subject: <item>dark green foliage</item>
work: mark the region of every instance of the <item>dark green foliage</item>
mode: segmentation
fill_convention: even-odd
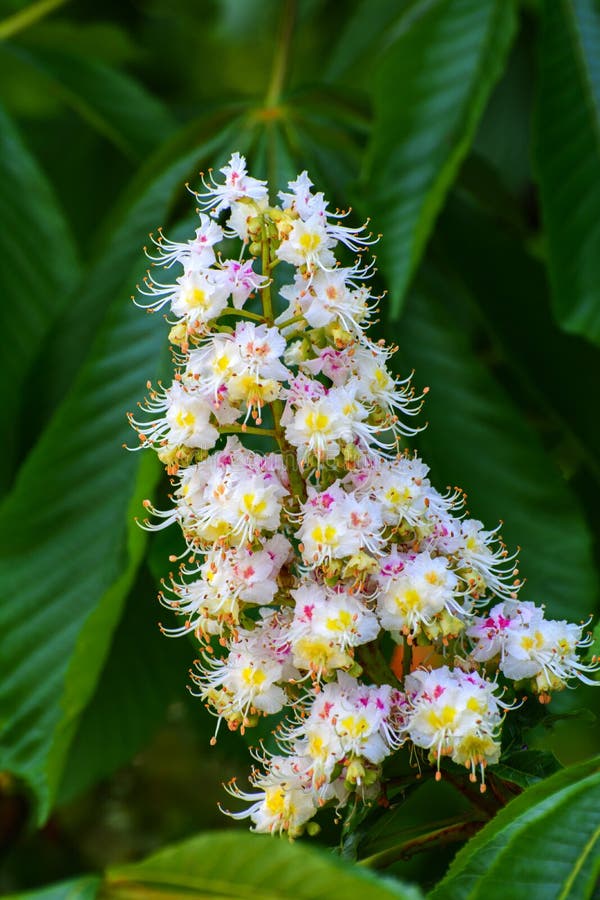
[[[0,237],[2,446],[0,536],[0,836],[14,851],[0,875],[0,888],[14,892],[59,882],[28,897],[76,898],[140,896],[144,891],[203,897],[420,897],[413,880],[438,898],[591,898],[598,873],[600,810],[598,763],[580,760],[600,751],[594,715],[581,706],[600,703],[593,691],[556,697],[549,710],[524,706],[506,728],[504,757],[490,773],[488,794],[458,793],[450,766],[443,787],[399,762],[387,809],[376,808],[341,838],[343,863],[320,850],[233,833],[200,835],[135,865],[119,865],[212,824],[220,782],[239,772],[232,736],[212,758],[197,747],[209,741],[214,722],[182,698],[195,647],[185,640],[169,643],[158,633],[155,590],[169,570],[169,535],[149,541],[133,522],[145,497],[169,492],[153,460],[121,449],[135,440],[124,416],[167,364],[162,318],[143,315],[129,300],[147,265],[142,250],[150,230],[188,228],[193,205],[183,185],[205,167],[220,167],[235,149],[247,154],[252,172],[280,186],[304,168],[336,207],[354,205],[353,222],[367,215],[384,235],[377,251],[382,291],[380,334],[399,345],[395,368],[430,389],[423,416],[431,425],[416,441],[438,487],[458,484],[468,492],[470,513],[492,527],[501,519],[508,547],[521,546],[522,598],[546,603],[551,616],[585,620],[598,606],[597,536],[600,532],[600,430],[596,398],[600,372],[600,5],[594,0],[357,0],[344,4],[315,0],[232,0],[86,4],[0,0]],[[334,846],[341,837],[324,815],[319,843]],[[105,877],[75,877],[116,863]],[[466,841],[443,881],[435,888],[458,846]],[[366,872],[366,865],[391,873],[388,881]]]

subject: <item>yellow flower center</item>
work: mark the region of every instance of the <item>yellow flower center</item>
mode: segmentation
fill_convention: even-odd
[[[337,530],[334,525],[329,524],[323,527],[323,526],[318,525],[314,527],[311,533],[312,540],[316,543],[322,544],[335,545],[338,543],[337,538]]]
[[[243,495],[242,500],[243,507],[252,517],[257,517],[264,513],[266,506],[266,500],[257,500],[255,493],[247,493]]]
[[[180,409],[175,416],[175,420],[178,426],[182,428],[189,428],[194,426],[196,418],[192,412],[184,409]]]
[[[278,786],[266,788],[265,797],[265,805],[269,812],[274,815],[281,816],[284,814],[286,807],[286,794],[282,787]],[[293,811],[291,807],[290,807],[290,815]]]
[[[408,610],[419,610],[422,606],[422,599],[420,594],[415,588],[409,588],[399,594],[395,597],[395,601],[396,605],[401,612],[405,612]]]
[[[301,235],[299,239],[299,243],[302,249],[306,252],[311,252],[317,249],[321,242],[320,234],[307,232]]]
[[[353,622],[353,616],[348,610],[340,610],[336,618],[331,617],[326,620],[326,625],[329,630],[334,631],[344,631],[350,628]]]
[[[241,676],[244,683],[249,687],[259,687],[266,681],[266,676],[263,670],[254,668],[250,666],[246,666],[241,672]]]
[[[208,305],[208,299],[204,290],[198,287],[194,287],[187,290],[183,296],[184,304],[190,309],[198,308],[205,309]]]
[[[358,716],[350,715],[340,721],[340,725],[344,732],[353,738],[358,738],[365,734],[369,729],[369,721],[363,716]]]
[[[307,428],[311,433],[320,432],[325,432],[328,428],[330,421],[329,416],[321,412],[312,412],[312,411],[307,414],[305,422]]]
[[[445,706],[440,713],[432,709],[427,716],[427,721],[430,726],[436,729],[442,729],[452,724],[456,717],[456,708],[449,706]]]

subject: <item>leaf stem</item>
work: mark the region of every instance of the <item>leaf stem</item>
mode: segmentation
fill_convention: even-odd
[[[25,8],[3,19],[0,23],[0,41],[12,36],[29,27],[61,6],[65,5],[70,0],[39,0]]]
[[[293,447],[286,441],[284,430],[281,425],[281,418],[285,407],[279,398],[269,404],[271,409],[273,420],[273,428],[272,433],[279,447],[289,479],[293,496],[300,501],[306,500],[306,486],[298,466],[296,453]],[[271,291],[271,271],[273,267],[269,229],[264,217],[261,232],[261,254],[262,274],[269,279],[261,291],[261,297],[263,309],[263,321],[273,326],[274,317],[273,301]]]
[[[267,428],[248,426],[241,424],[232,424],[218,428],[220,434],[251,434],[271,437],[275,438],[276,436],[275,430]]]
[[[244,309],[239,310],[232,307],[227,307],[219,313],[219,317],[225,315],[235,315],[258,322],[264,323],[265,319],[262,315],[248,311]]]
[[[286,0],[282,13],[269,84],[265,98],[265,108],[275,107],[279,101],[284,84],[288,69],[289,54],[296,15],[296,0]]]
[[[301,321],[305,322],[304,314],[300,314],[289,318],[278,325],[278,328],[281,330],[291,325]]]
[[[484,820],[470,818],[436,829],[418,837],[409,840],[399,845],[388,848],[358,861],[358,865],[376,869],[383,869],[400,860],[407,860],[418,853],[426,851],[434,847],[468,839],[484,825]]]

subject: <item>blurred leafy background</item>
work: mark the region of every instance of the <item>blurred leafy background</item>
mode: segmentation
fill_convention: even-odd
[[[0,214],[3,447],[0,519],[0,673],[2,890],[24,890],[131,860],[198,831],[231,826],[217,810],[221,781],[247,770],[247,753],[239,738],[224,735],[215,749],[207,745],[214,723],[184,690],[193,647],[160,637],[155,592],[173,551],[171,534],[149,539],[132,522],[144,497],[167,490],[153,461],[122,452],[129,437],[125,415],[165,365],[165,331],[158,319],[142,315],[128,300],[146,267],[141,247],[159,224],[175,233],[190,230],[194,210],[183,184],[205,167],[222,165],[234,149],[248,154],[252,173],[282,185],[304,168],[336,207],[353,206],[355,221],[370,215],[373,229],[384,234],[378,249],[381,286],[387,289],[378,329],[399,345],[398,372],[416,371],[416,384],[430,387],[426,411],[430,426],[417,442],[438,486],[457,483],[468,492],[470,512],[491,526],[501,519],[507,544],[520,547],[526,598],[545,603],[553,616],[586,619],[597,607],[600,516],[600,421],[597,410],[600,328],[600,4],[593,0],[135,0],[0,2]],[[550,717],[531,734],[531,746],[552,749],[564,765],[600,753],[598,693],[590,687],[554,698]],[[391,830],[400,834],[456,812],[460,797],[446,786],[424,785],[395,812]],[[455,846],[392,864],[390,872],[428,887],[440,878]],[[321,844],[337,840],[325,822]],[[375,832],[363,855],[379,849]]]

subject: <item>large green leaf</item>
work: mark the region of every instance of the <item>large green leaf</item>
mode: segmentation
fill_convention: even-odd
[[[513,0],[439,0],[427,5],[387,52],[380,65],[375,87],[375,121],[363,188],[374,223],[386,235],[378,250],[378,259],[390,286],[393,316],[398,314],[410,278],[420,258],[439,209],[471,142],[491,89],[500,74],[515,29],[515,13]]]
[[[104,315],[108,303],[117,295],[129,296],[146,268],[141,249],[149,233],[161,225],[166,225],[174,207],[188,199],[183,189],[183,182],[195,175],[198,165],[216,165],[231,151],[244,148],[248,130],[239,116],[240,106],[211,113],[185,127],[172,139],[159,148],[140,170],[104,223],[96,240],[98,250],[91,265],[72,296],[45,362],[54,377],[46,386],[46,403],[50,408],[64,395],[86,354],[86,349]],[[137,263],[137,272],[131,274]]]
[[[9,45],[6,49],[47,78],[49,88],[80,114],[96,129],[104,135],[129,157],[142,159],[171,135],[175,127],[175,120],[166,107],[130,76],[95,59],[80,55],[76,51],[30,45],[26,46]]]
[[[328,81],[334,81],[351,71],[354,80],[361,71],[369,67],[369,61],[373,59],[396,38],[398,29],[410,26],[412,16],[418,16],[430,0],[402,0],[396,3],[391,3],[387,0],[361,0],[344,24],[339,38],[328,61],[325,76]]]
[[[3,418],[3,455],[0,470],[0,490],[10,482],[19,443],[19,418],[24,380],[46,335],[65,305],[70,288],[78,278],[78,264],[71,235],[50,186],[7,115],[0,108],[0,215],[2,222],[0,233],[0,252],[3,262],[0,272],[0,331],[3,343],[0,371],[0,402]]]
[[[90,310],[90,295],[80,297],[83,310],[94,321],[84,326],[86,339],[92,326],[98,330],[93,349],[74,385],[21,470],[16,486],[0,511],[0,585],[2,634],[11,636],[1,662],[0,704],[4,746],[0,766],[25,779],[38,799],[38,819],[43,820],[51,806],[80,714],[91,696],[126,595],[132,583],[144,548],[143,534],[132,521],[159,473],[154,457],[124,453],[121,444],[132,437],[124,415],[143,396],[146,379],[155,378],[161,353],[167,351],[166,328],[159,317],[144,315],[127,297],[145,264],[138,248],[153,199],[165,209],[177,182],[208,150],[221,152],[231,133],[226,131],[200,146],[193,144],[160,169],[156,181],[134,199],[104,257],[98,263],[89,286],[98,309]],[[131,256],[139,259],[131,272]]]
[[[594,0],[546,0],[543,4],[543,24],[539,58],[540,75],[535,122],[535,155],[548,249],[548,265],[552,284],[555,313],[565,329],[600,343],[600,133],[600,9]]]
[[[489,769],[489,775],[493,778],[497,778],[524,788],[537,783],[542,779],[559,771],[562,767],[552,752],[532,749],[522,749],[516,751],[505,758],[498,764]]]
[[[566,334],[556,323],[550,309],[549,287],[543,264],[528,252],[522,241],[475,205],[469,197],[455,195],[449,198],[436,233],[436,249],[446,271],[459,278],[475,304],[496,351],[510,370],[512,380],[520,389],[514,400],[529,410],[533,409],[537,419],[542,410],[549,425],[561,438],[568,435],[574,465],[582,461],[600,484],[600,419],[585,392],[574,389],[574,385],[593,383],[600,372],[600,352],[579,336]]]
[[[421,894],[415,889],[387,879],[381,879],[363,869],[355,868],[306,845],[236,832],[218,832],[199,836],[161,851],[142,863],[109,870],[103,889],[103,896],[116,900],[144,895],[151,891],[154,896],[187,897],[192,895],[200,900],[215,898],[239,900],[313,900],[320,898],[339,900],[360,896],[362,900],[391,900],[395,898],[417,899]]]
[[[101,881],[99,876],[89,875],[54,884],[35,890],[8,895],[9,900],[56,900],[93,900],[97,896]]]
[[[154,580],[143,570],[127,601],[124,613],[115,632],[111,648],[91,700],[81,716],[75,737],[70,747],[59,790],[58,803],[67,802],[127,762],[146,744],[163,721],[168,704],[172,699],[186,697],[186,673],[194,656],[189,641],[167,641],[158,628],[159,608]]]
[[[428,896],[433,900],[504,900],[510,895],[511,900],[586,900],[594,895],[600,868],[600,757],[562,771],[529,789],[510,803],[459,852],[446,876]]]
[[[0,510],[0,619],[4,645],[0,667],[1,678],[0,699],[2,742],[0,766],[25,779],[36,795],[40,821],[48,814],[78,717],[91,694],[125,596],[131,584],[145,545],[144,533],[132,522],[142,500],[151,490],[158,471],[153,457],[128,454],[120,446],[129,437],[125,414],[143,391],[144,376],[154,377],[165,334],[156,321],[142,315],[127,300],[119,297],[111,308],[80,377],[21,470],[15,486]]]
[[[430,425],[416,441],[437,485],[458,484],[468,492],[468,510],[490,528],[503,519],[502,534],[510,547],[521,546],[520,573],[528,579],[522,597],[548,604],[548,615],[576,619],[587,616],[598,594],[598,582],[593,559],[591,535],[578,502],[549,457],[534,430],[475,353],[475,347],[468,341],[468,312],[459,293],[444,279],[430,276],[412,296],[400,324],[400,370],[415,368],[417,384],[431,386],[425,408]]]

